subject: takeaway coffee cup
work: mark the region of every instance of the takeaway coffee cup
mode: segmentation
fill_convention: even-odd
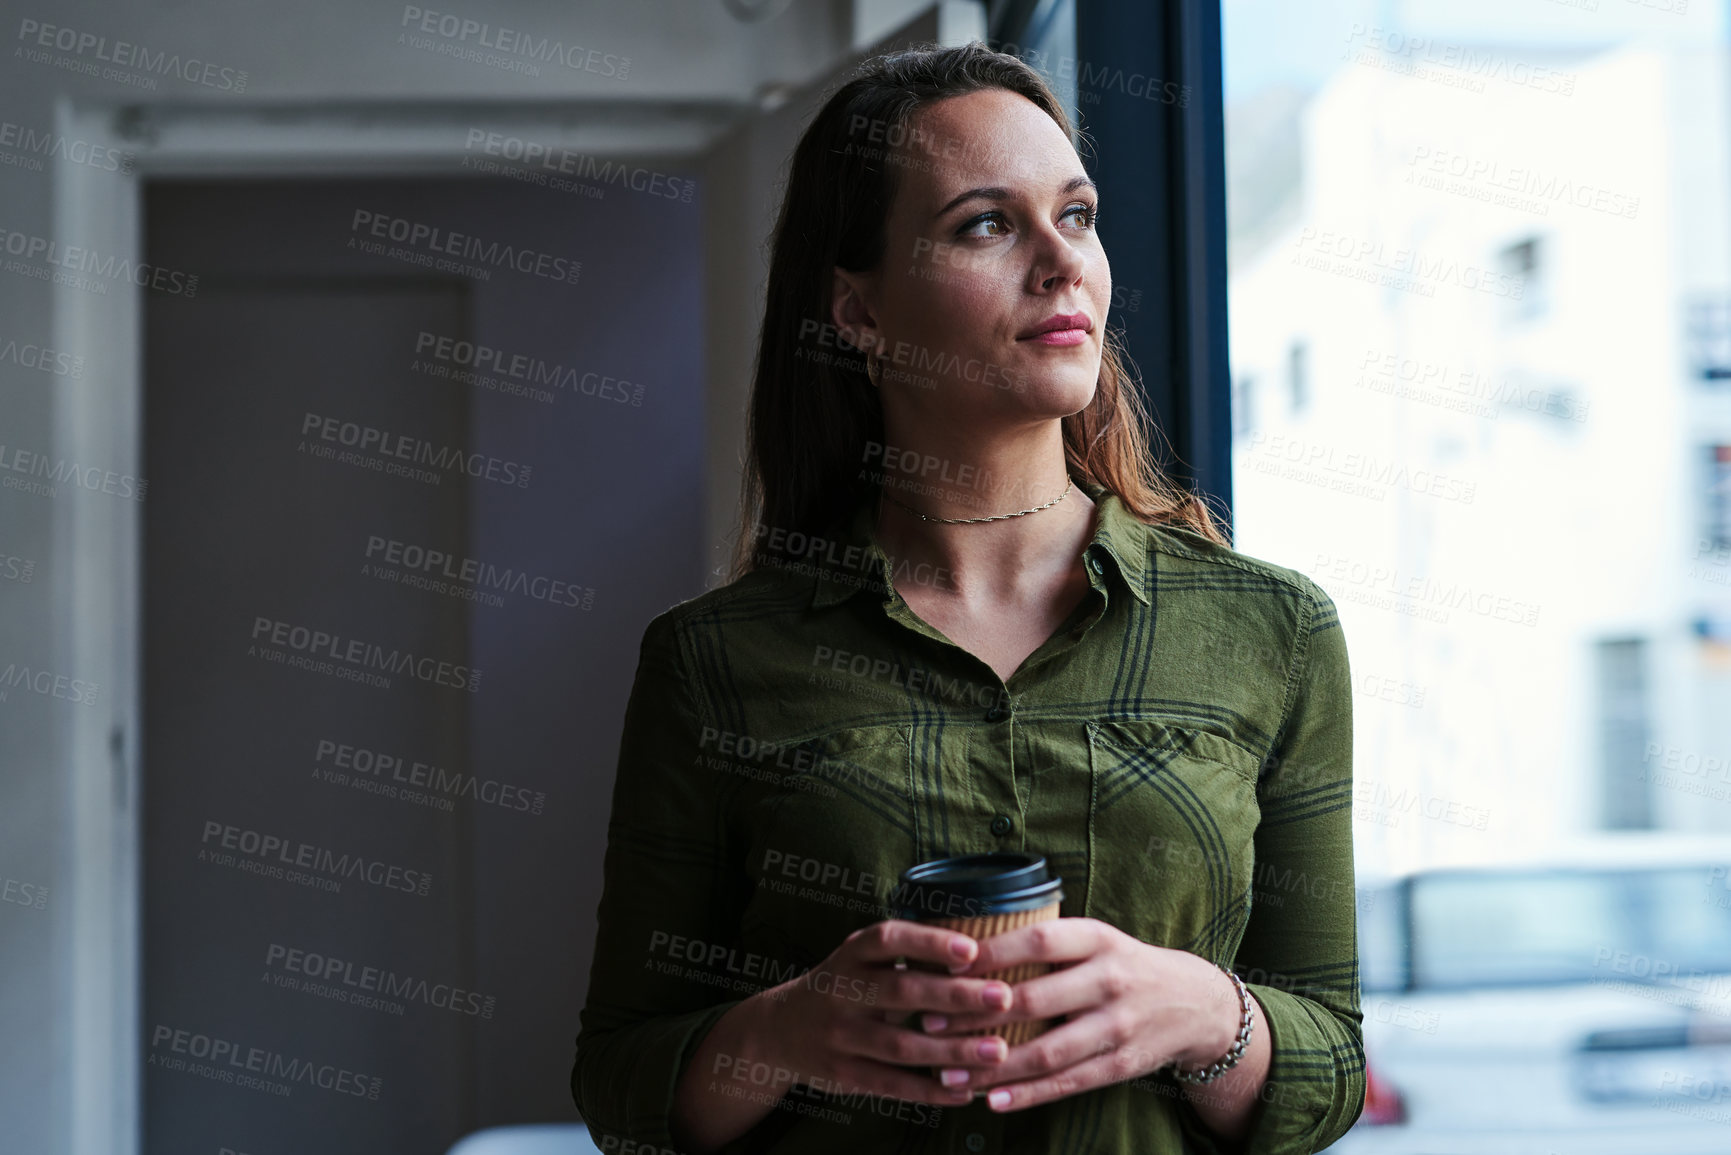
[[[951,929],[980,940],[1037,922],[1058,918],[1062,898],[1061,879],[1050,873],[1044,856],[1017,852],[995,852],[933,860],[902,872],[895,908],[896,917]],[[988,1028],[965,1032],[969,1035],[1000,1035],[1012,1047],[1038,1036],[1051,1027],[1052,1020],[1011,1022],[997,1029]],[[968,977],[994,978],[1012,985],[1050,972],[1051,963],[1024,964]],[[909,960],[909,965],[938,972],[942,968]]]

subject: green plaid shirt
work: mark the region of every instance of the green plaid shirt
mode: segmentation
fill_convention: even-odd
[[[1083,554],[1093,592],[1004,684],[990,667],[920,620],[893,587],[934,577],[886,556],[874,541],[872,502],[831,539],[763,534],[758,544],[795,556],[671,608],[648,624],[627,709],[611,813],[596,947],[572,1076],[573,1097],[604,1152],[672,1149],[668,1123],[677,1081],[703,1035],[737,1000],[813,968],[854,930],[883,918],[899,872],[927,859],[998,849],[1043,853],[1063,880],[1062,915],[1099,918],[1148,943],[1189,951],[1237,970],[1260,1001],[1273,1047],[1268,1083],[1254,1107],[1246,1154],[1314,1152],[1336,1140],[1359,1116],[1365,1092],[1352,857],[1351,690],[1347,651],[1333,601],[1310,578],[1172,528],[1147,526],[1099,486],[1086,487],[1098,504],[1096,532]],[[727,1152],[1162,1153],[1225,1151],[1163,1072],[1009,1114],[833,1093],[818,1080],[800,1084]],[[709,1074],[745,1096],[770,1074],[723,1055]],[[874,991],[836,988],[835,996],[871,1001]]]

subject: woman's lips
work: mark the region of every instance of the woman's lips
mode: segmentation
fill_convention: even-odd
[[[1082,344],[1088,336],[1088,330],[1080,327],[1053,330],[1022,339],[1054,346],[1072,346]]]

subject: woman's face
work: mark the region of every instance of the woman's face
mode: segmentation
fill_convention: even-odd
[[[891,156],[898,186],[886,223],[886,252],[879,268],[863,275],[837,269],[834,320],[843,334],[882,358],[884,403],[912,419],[1029,422],[1074,414],[1091,402],[1097,382],[1111,285],[1109,265],[1093,224],[1096,193],[1065,133],[1038,105],[1008,90],[992,88],[938,101],[915,114]]]

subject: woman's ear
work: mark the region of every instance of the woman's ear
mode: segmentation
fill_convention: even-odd
[[[884,345],[873,304],[875,284],[868,275],[842,269],[837,266],[832,284],[831,319],[840,340],[869,356]]]

